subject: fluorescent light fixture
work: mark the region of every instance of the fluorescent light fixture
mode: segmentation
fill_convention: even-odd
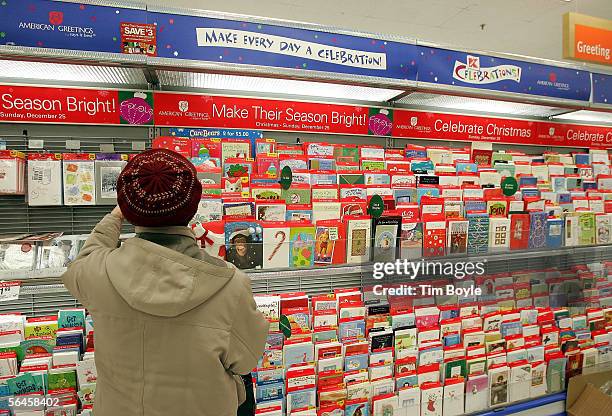
[[[597,111],[583,110],[579,110],[574,112],[563,114],[553,118],[561,120],[580,121],[592,122],[601,123],[612,124],[612,112]]]
[[[350,85],[306,81],[285,79],[218,74],[183,72],[159,70],[157,72],[162,87],[192,88],[208,90],[226,90],[236,92],[241,92],[265,94],[283,94],[290,95],[353,100],[379,102],[387,101],[403,92],[402,90],[369,87]]]
[[[448,95],[417,92],[414,92],[396,101],[396,103],[412,106],[423,107],[430,107],[442,110],[461,110],[496,114],[503,115],[513,115],[547,117],[565,112],[568,110],[555,107],[522,103],[467,97]]]
[[[5,82],[25,80],[36,81],[42,81],[55,84],[62,83],[95,84],[99,85],[102,84],[141,86],[147,86],[147,81],[141,68],[105,66],[79,65],[58,63],[38,62],[10,60],[0,60],[0,80]]]

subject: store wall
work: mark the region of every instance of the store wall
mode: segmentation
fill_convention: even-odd
[[[562,15],[567,12],[577,12],[612,20],[612,8],[610,0],[512,0],[354,0],[350,1],[342,0],[225,0],[221,2],[212,2],[197,0],[147,0],[146,4],[187,8],[204,9],[314,23],[361,31],[399,35],[467,48],[514,53],[551,59],[562,60]]]

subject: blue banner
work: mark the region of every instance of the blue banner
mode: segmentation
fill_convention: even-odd
[[[322,71],[353,75],[371,76],[404,80],[416,80],[417,66],[417,47],[410,44],[295,28],[192,16],[174,15],[150,12],[148,22],[156,24],[158,32],[158,56],[162,57],[224,63],[257,65],[271,67]]]
[[[590,72],[526,62],[456,51],[419,46],[418,81],[453,86],[467,87],[511,93],[517,93],[583,101],[589,101],[591,91]]]
[[[249,139],[251,143],[251,156],[255,158],[256,152],[256,140],[262,138],[263,138],[263,132],[259,130],[227,129],[203,128],[196,129],[194,128],[170,128],[170,135],[179,137],[198,138],[214,138],[237,139]]]
[[[0,0],[0,44],[19,46],[63,49],[98,52],[121,53],[124,47],[122,43],[121,24],[126,22],[141,24],[146,23],[146,10],[141,10],[42,0]]]
[[[606,104],[612,106],[612,75],[600,74],[596,73],[592,73],[593,93],[593,103],[602,104]]]

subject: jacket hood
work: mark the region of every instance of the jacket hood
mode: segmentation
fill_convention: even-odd
[[[114,287],[121,296],[132,308],[148,314],[165,317],[174,317],[193,309],[210,299],[234,277],[235,268],[222,260],[213,258],[201,260],[193,258],[174,250],[140,238],[133,238],[128,240],[119,248],[115,250],[107,256],[106,267],[109,278]]]

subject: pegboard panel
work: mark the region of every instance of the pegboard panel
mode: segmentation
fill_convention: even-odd
[[[83,126],[22,124],[0,124],[0,141],[5,141],[7,149],[18,150],[28,153],[49,152],[53,153],[74,152],[97,153],[101,152],[101,145],[113,145],[116,153],[135,153],[132,149],[133,142],[142,142],[146,148],[152,147],[148,127]],[[0,234],[27,233],[62,232],[66,234],[82,234],[91,232],[96,223],[114,207],[111,206],[84,206],[28,207],[24,196],[12,196],[0,195]],[[43,149],[28,149],[28,143],[30,139],[43,141]],[[66,140],[79,140],[80,150],[66,149]],[[124,224],[123,232],[133,232],[133,227],[128,224]]]

